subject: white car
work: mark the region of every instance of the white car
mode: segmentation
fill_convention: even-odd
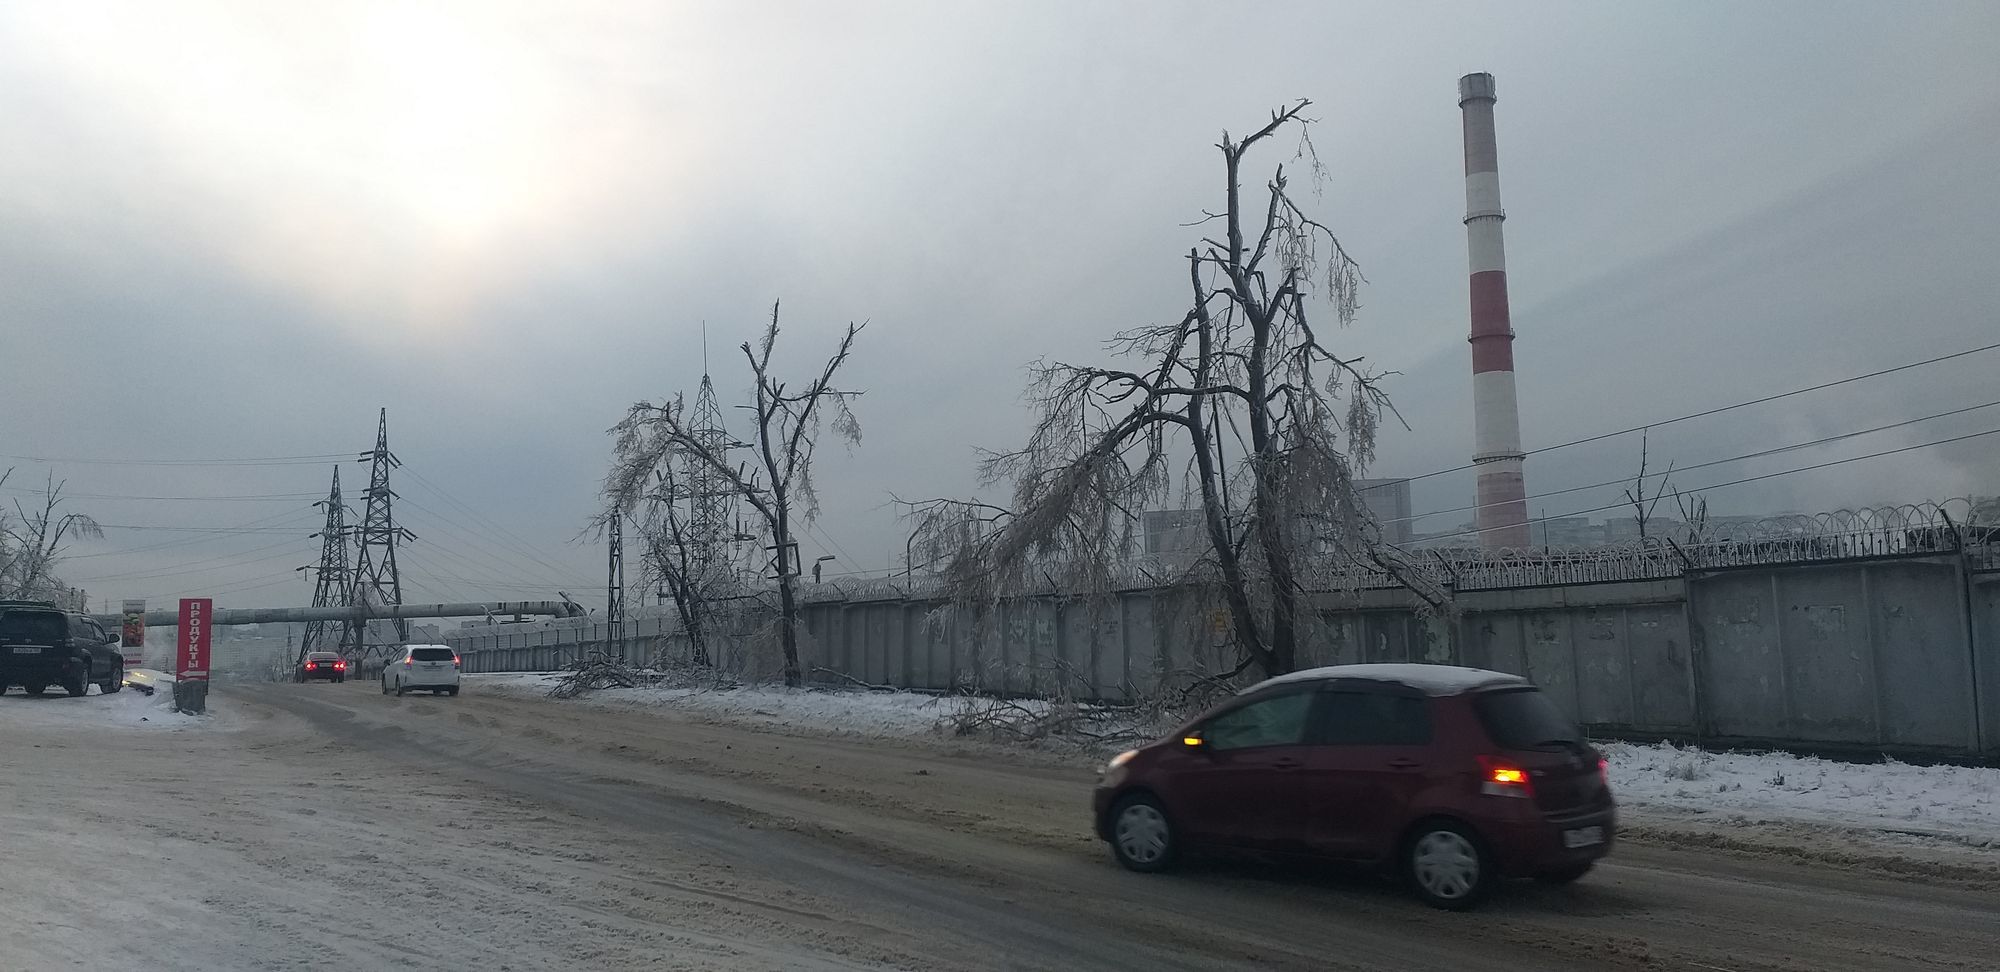
[[[384,695],[392,693],[400,697],[411,691],[428,691],[455,696],[459,693],[461,664],[460,658],[453,649],[442,645],[415,644],[407,646],[399,657],[393,657],[386,663],[382,673],[381,689]]]

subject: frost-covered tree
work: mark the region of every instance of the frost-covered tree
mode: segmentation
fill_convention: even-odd
[[[862,432],[848,401],[862,392],[835,388],[835,376],[850,354],[854,339],[864,325],[849,324],[838,347],[815,378],[798,390],[773,374],[771,359],[779,331],[779,309],[776,303],[760,343],[741,345],[754,379],[754,400],[746,407],[754,415],[748,445],[755,456],[753,465],[732,460],[729,448],[692,417],[684,393],[663,404],[638,402],[611,432],[615,436],[614,463],[603,490],[616,509],[629,511],[649,498],[664,475],[671,482],[673,464],[689,460],[711,471],[755,511],[770,539],[780,612],[778,627],[787,685],[803,684],[798,654],[799,631],[797,530],[817,517],[819,507],[812,469],[820,434],[825,428],[850,446],[859,444]]]
[[[1336,235],[1299,205],[1284,165],[1275,167],[1259,198],[1246,198],[1240,176],[1247,155],[1289,128],[1299,134],[1297,155],[1316,178],[1322,177],[1302,101],[1278,111],[1247,137],[1222,136],[1222,207],[1187,225],[1213,228],[1185,256],[1189,302],[1179,320],[1120,333],[1107,343],[1119,367],[1042,361],[1032,365],[1027,397],[1036,419],[1023,447],[985,457],[981,471],[987,485],[1010,485],[1013,502],[1001,510],[958,501],[921,504],[915,518],[928,555],[950,558],[944,573],[955,600],[977,602],[1043,583],[1071,593],[1104,590],[1130,551],[1138,513],[1181,495],[1201,513],[1205,540],[1200,567],[1218,590],[1243,664],[1273,675],[1292,670],[1298,657],[1304,577],[1312,568],[1369,565],[1396,573],[1434,605],[1445,596],[1411,571],[1401,552],[1385,545],[1352,484],[1355,473],[1373,458],[1377,425],[1391,407],[1376,373],[1328,346],[1326,328],[1354,321],[1362,275]]]
[[[95,539],[102,537],[102,530],[92,518],[82,513],[62,513],[64,483],[53,480],[51,474],[41,494],[43,500],[38,507],[30,507],[14,499],[12,513],[0,507],[0,598],[65,599],[68,590],[55,573],[67,542],[79,538]],[[0,484],[4,484],[14,471],[10,469],[0,475]]]

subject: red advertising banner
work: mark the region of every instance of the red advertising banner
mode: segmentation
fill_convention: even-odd
[[[212,609],[212,599],[204,598],[180,599],[178,620],[176,674],[179,680],[207,681],[210,656]]]
[[[123,610],[121,648],[143,648],[145,632],[144,612],[146,602],[142,599],[128,599],[123,601]]]

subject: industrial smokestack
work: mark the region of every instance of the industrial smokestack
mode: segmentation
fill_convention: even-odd
[[[1525,548],[1530,545],[1512,349],[1513,339],[1508,303],[1494,117],[1495,81],[1489,73],[1463,75],[1459,83],[1463,118],[1470,284],[1470,342],[1472,350],[1477,488],[1476,528],[1483,548]]]

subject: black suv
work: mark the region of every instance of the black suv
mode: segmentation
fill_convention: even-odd
[[[50,684],[60,684],[72,697],[85,695],[90,684],[97,683],[105,694],[120,691],[124,677],[124,657],[118,649],[121,640],[87,615],[65,610],[50,602],[0,600],[0,692],[18,684],[30,695],[41,695]]]

